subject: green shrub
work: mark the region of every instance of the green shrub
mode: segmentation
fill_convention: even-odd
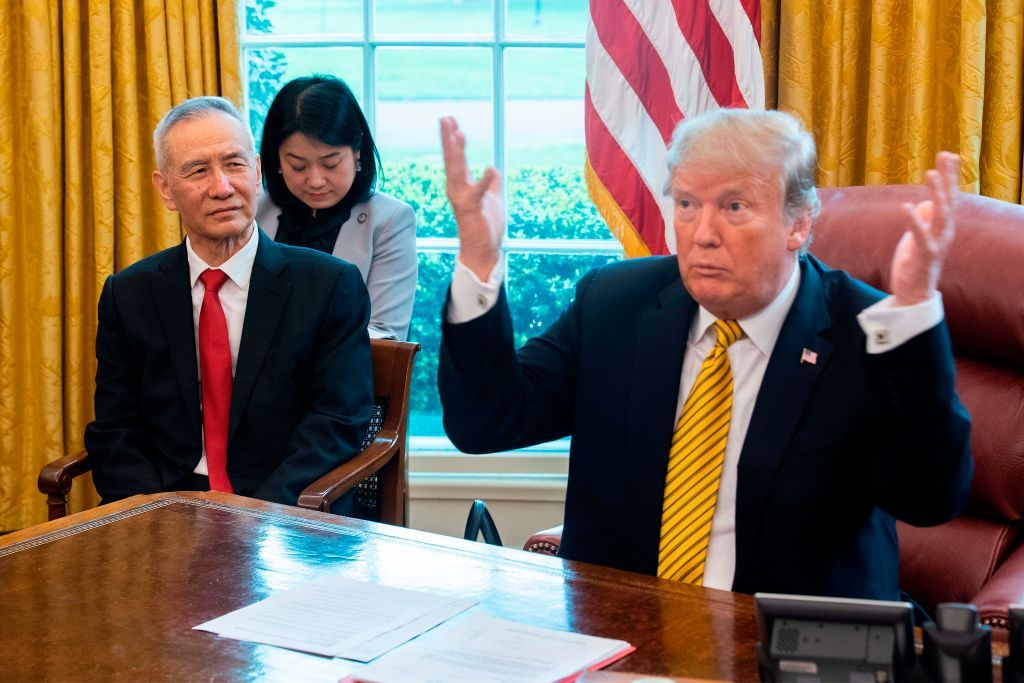
[[[508,236],[548,239],[609,239],[611,234],[589,198],[580,168],[562,165],[514,169],[505,180],[508,206]],[[421,237],[456,237],[456,227],[443,190],[445,186],[443,169],[439,165],[420,162],[385,163],[380,189],[404,200],[413,206],[417,214],[417,234]],[[483,169],[473,169],[477,176]]]

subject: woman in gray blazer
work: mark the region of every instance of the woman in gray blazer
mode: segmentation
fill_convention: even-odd
[[[417,264],[414,211],[408,204],[375,190],[379,154],[366,121],[353,94],[344,81],[324,74],[290,80],[277,94],[266,116],[260,149],[266,193],[261,197],[257,214],[257,225],[277,242],[307,247],[330,253],[358,266],[372,302],[368,332],[372,338],[407,339],[417,282]]]

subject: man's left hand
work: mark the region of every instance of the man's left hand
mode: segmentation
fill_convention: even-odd
[[[925,183],[930,190],[931,198],[915,205],[907,203],[902,206],[910,226],[896,247],[892,263],[892,291],[896,306],[908,306],[926,301],[935,293],[940,275],[943,262],[953,238],[955,225],[954,209],[959,188],[959,156],[949,152],[939,152],[936,156],[936,168],[926,172]]]

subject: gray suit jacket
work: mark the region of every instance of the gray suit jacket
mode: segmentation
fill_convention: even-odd
[[[391,338],[404,341],[408,336],[416,288],[418,262],[416,252],[415,214],[411,206],[388,195],[377,192],[368,201],[354,205],[349,220],[342,226],[332,254],[357,266],[370,296],[371,314],[368,331],[371,338]],[[260,198],[256,219],[259,226],[271,239],[275,239],[280,210],[265,192]]]

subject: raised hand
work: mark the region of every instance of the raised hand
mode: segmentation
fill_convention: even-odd
[[[505,229],[504,209],[500,191],[500,174],[492,167],[488,167],[481,178],[474,182],[467,164],[465,154],[465,139],[454,118],[445,117],[440,120],[440,128],[446,179],[446,193],[455,217],[460,243],[459,259],[482,281],[487,280],[500,255],[499,249]]]
[[[959,156],[949,152],[939,152],[936,156],[936,168],[926,172],[925,183],[930,191],[931,198],[915,205],[907,203],[902,206],[910,227],[895,248],[892,264],[892,292],[897,306],[913,305],[929,299],[936,290],[943,262],[953,238],[955,225],[954,209],[959,188]]]

